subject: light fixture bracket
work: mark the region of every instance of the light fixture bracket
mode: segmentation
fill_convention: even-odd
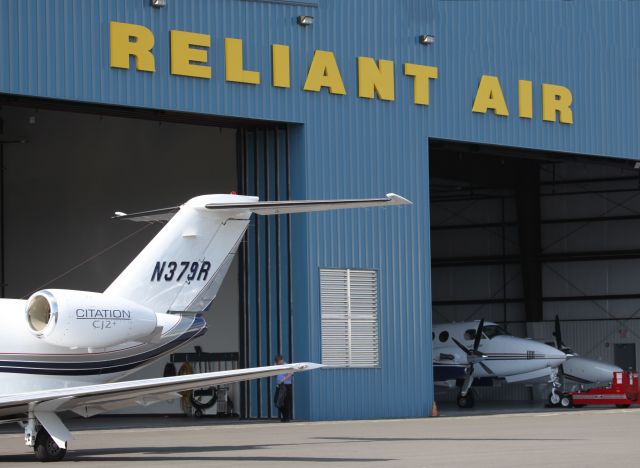
[[[418,40],[420,44],[425,45],[431,45],[435,43],[435,37],[432,35],[428,34],[424,34],[419,36]]]
[[[297,17],[297,24],[304,27],[312,25],[314,21],[314,17],[313,16],[305,15],[301,15]]]

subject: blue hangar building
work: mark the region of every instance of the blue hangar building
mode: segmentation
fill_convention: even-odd
[[[584,354],[635,368],[640,332],[640,288],[636,279],[640,266],[640,121],[640,57],[636,43],[640,12],[639,2],[564,1],[308,0],[5,0],[0,3],[0,136],[2,176],[1,292],[4,297],[22,297],[45,286],[102,291],[158,229],[108,220],[114,210],[137,211],[176,205],[200,193],[252,193],[266,200],[380,197],[393,191],[413,201],[407,206],[254,219],[219,296],[206,314],[210,331],[197,344],[207,358],[172,356],[174,366],[189,357],[197,370],[270,365],[278,352],[288,361],[321,361],[327,367],[295,378],[295,417],[308,420],[429,416],[435,395],[432,365],[432,324],[484,318],[504,325],[511,333],[549,341],[556,313],[565,321],[565,341]],[[231,388],[235,412],[247,418],[274,418],[273,382],[264,380]],[[507,399],[531,398],[525,390],[503,386],[486,395]],[[141,371],[140,377],[160,376],[169,358]]]

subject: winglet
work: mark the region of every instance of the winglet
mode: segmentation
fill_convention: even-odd
[[[305,362],[301,363],[296,363],[293,367],[297,370],[312,370],[325,367],[325,365],[311,362]]]
[[[387,192],[386,197],[390,200],[389,205],[411,205],[412,203],[411,201],[401,196],[394,193],[388,193]]]

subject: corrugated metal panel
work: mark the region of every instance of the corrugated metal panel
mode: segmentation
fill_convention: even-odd
[[[381,352],[379,369],[320,370],[297,381],[297,416],[310,419],[412,416],[429,414],[432,396],[429,243],[428,137],[575,152],[637,158],[640,90],[634,81],[640,69],[635,43],[640,7],[638,2],[438,2],[434,0],[321,0],[318,7],[242,0],[169,0],[167,8],[152,9],[147,1],[5,0],[0,5],[0,92],[5,93],[302,123],[291,130],[293,195],[299,198],[374,196],[393,190],[413,200],[413,207],[311,215],[294,219],[295,360],[321,358],[318,267],[371,268],[379,272]],[[113,20],[142,24],[154,30],[157,73],[146,73],[108,68],[108,23]],[[169,75],[169,32],[172,28],[211,34],[211,81]],[[357,98],[356,57],[360,55],[395,60],[396,97],[394,103]],[[333,50],[345,81],[347,97],[300,91],[315,49]],[[540,82],[561,83],[573,91],[575,124],[570,126],[541,122]],[[223,37],[236,37],[245,40],[245,66],[263,72],[261,86],[224,83]],[[511,113],[509,118],[473,114],[470,109],[481,74],[499,75]],[[413,105],[413,82],[401,73],[404,62],[439,66],[439,78],[431,83],[431,106]],[[269,85],[271,43],[289,44],[292,52],[292,89],[281,89]],[[534,81],[534,120],[517,118],[517,79]],[[314,25],[303,29],[294,23],[298,14],[314,15]],[[437,42],[428,48],[417,43],[418,34],[433,33]],[[394,405],[379,403],[388,400],[389,391],[394,393]]]

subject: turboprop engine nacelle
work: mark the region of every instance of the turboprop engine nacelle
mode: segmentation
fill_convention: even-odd
[[[142,341],[146,337],[150,338],[157,326],[157,315],[152,310],[128,300],[99,293],[69,290],[49,289],[34,293],[27,302],[25,310],[27,325],[33,334],[48,343],[66,348],[104,348],[132,341]]]

